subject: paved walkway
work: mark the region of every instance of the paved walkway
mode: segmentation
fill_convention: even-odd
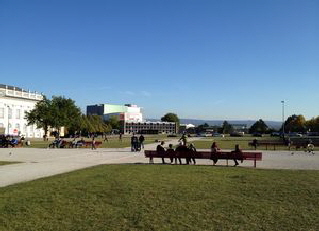
[[[131,152],[130,148],[112,149],[99,149],[95,150],[87,149],[46,149],[24,148],[0,148],[0,161],[19,161],[23,163],[0,166],[0,187],[31,180],[85,168],[102,164],[115,164],[148,163],[148,159],[144,158],[144,152]],[[319,152],[314,155],[303,152],[304,151],[296,152],[292,157],[291,152],[285,151],[263,151],[263,160],[257,163],[257,168],[286,169],[306,169],[319,170]],[[212,165],[211,160],[198,160],[196,164],[205,165]],[[241,166],[253,167],[253,161],[245,161]],[[144,149],[155,149],[157,144],[147,144]],[[220,160],[217,165],[226,165],[226,160]],[[155,159],[155,163],[161,163],[161,159]],[[166,142],[171,143],[176,144],[178,141]],[[228,164],[233,165],[232,160]]]

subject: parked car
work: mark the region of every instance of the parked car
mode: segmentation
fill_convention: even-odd
[[[256,132],[257,133],[253,133],[252,136],[257,137],[262,137],[264,135],[262,133]]]
[[[281,133],[277,132],[272,132],[271,135],[273,137],[280,137],[281,135]]]
[[[212,136],[215,137],[225,137],[225,135],[220,133],[213,133]]]

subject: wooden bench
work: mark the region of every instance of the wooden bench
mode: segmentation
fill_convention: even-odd
[[[243,160],[250,160],[254,161],[254,167],[256,167],[256,161],[261,161],[262,159],[262,152],[242,152],[242,156]],[[228,165],[228,160],[238,159],[238,154],[234,153],[230,151],[218,151],[215,155],[219,160],[222,159],[227,160],[227,167]],[[144,151],[145,155],[145,158],[149,158],[150,160],[150,164],[153,158],[169,158],[171,157],[166,151],[163,155],[154,150],[146,150]],[[196,151],[198,152],[194,152],[195,159],[211,159],[211,152],[209,151]],[[184,159],[189,158],[189,153],[185,152],[179,152],[177,157],[179,158],[183,158]],[[174,150],[175,154],[175,158],[177,153]]]

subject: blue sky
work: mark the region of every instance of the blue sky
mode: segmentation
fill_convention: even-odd
[[[101,103],[110,103],[119,104],[132,103],[142,106],[146,118],[159,118],[167,112],[176,112],[180,118],[207,119],[245,119],[282,120],[281,100],[285,100],[285,114],[303,114],[308,119],[319,115],[317,104],[319,97],[319,0],[313,0],[143,0],[100,0],[57,0],[53,1],[33,0],[20,0],[10,1],[0,0],[0,69],[1,83],[38,91],[50,96],[59,95],[74,99],[85,112],[86,105]]]

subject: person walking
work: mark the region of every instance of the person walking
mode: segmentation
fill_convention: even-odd
[[[139,140],[140,148],[143,148],[144,150],[144,142],[145,138],[142,133],[139,137]]]
[[[96,148],[95,142],[96,144],[95,139],[95,138],[96,137],[92,136],[92,150],[95,150]]]
[[[197,150],[196,149],[193,143],[192,143],[188,146],[189,152],[189,162],[190,164],[193,160],[193,163],[195,166],[196,162],[195,158]]]

